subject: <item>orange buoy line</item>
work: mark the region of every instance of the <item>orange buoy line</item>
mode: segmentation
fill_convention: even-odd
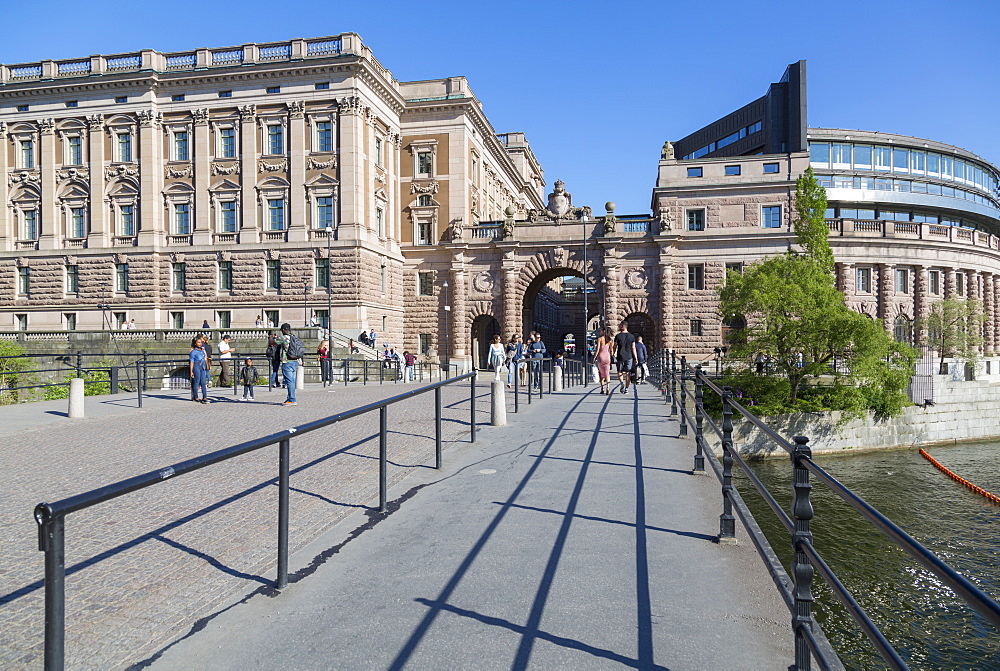
[[[944,473],[956,481],[994,503],[1000,504],[1000,497],[997,496],[983,489],[959,476],[930,456],[922,447],[919,452],[922,456]]]

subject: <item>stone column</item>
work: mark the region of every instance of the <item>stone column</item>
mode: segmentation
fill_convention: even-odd
[[[160,130],[160,114],[154,110],[140,110],[138,114],[139,118],[139,146],[141,221],[138,240],[140,246],[152,246],[159,242],[165,242],[165,236],[168,231],[163,220],[164,205],[162,196],[163,180],[163,165],[162,154],[163,140]]]
[[[257,146],[256,107],[252,103],[239,108],[240,118],[240,163],[241,201],[240,205],[241,223],[239,238],[239,243],[255,243],[259,241],[258,211],[258,201],[256,188],[257,174]]]
[[[844,295],[846,300],[850,300],[854,297],[856,292],[855,281],[855,267],[853,263],[836,263],[837,281],[838,287]]]
[[[604,276],[608,281],[602,284],[606,292],[606,311],[605,318],[608,326],[613,332],[617,332],[619,323],[622,319],[623,315],[619,314],[620,308],[620,292],[619,285],[621,274],[621,268],[617,265],[605,265],[605,271]],[[605,259],[606,263],[611,260]]]
[[[673,264],[661,255],[659,266],[659,275],[657,279],[659,286],[659,330],[660,337],[658,343],[654,343],[655,348],[674,348],[673,327]]]
[[[982,296],[984,313],[986,317],[984,324],[984,352],[988,355],[992,355],[996,349],[995,330],[995,276],[988,273],[980,273],[983,287]]]
[[[118,233],[113,220],[108,221],[109,211],[104,201],[106,177],[104,173],[105,151],[105,140],[104,117],[101,113],[87,117],[88,133],[87,141],[89,173],[90,208],[90,232],[88,238],[88,247],[104,247],[110,245],[110,238]]]
[[[925,344],[927,340],[926,320],[929,314],[928,285],[928,269],[924,266],[914,266],[914,345],[921,346]]]
[[[208,109],[197,109],[192,111],[193,121],[193,186],[195,190],[194,244],[212,244],[215,227],[213,219],[209,192],[211,177],[211,164],[210,160],[211,152],[208,120],[210,115]]]
[[[40,156],[39,161],[40,170],[41,210],[40,214],[41,224],[39,235],[39,249],[51,249],[62,248],[65,235],[63,228],[63,223],[56,196],[56,178],[55,167],[57,154],[56,149],[57,137],[54,131],[54,120],[49,118],[40,120],[39,129]]]
[[[468,319],[468,280],[467,273],[462,262],[454,260],[451,272],[452,296],[451,330],[452,334],[451,342],[453,359],[464,360],[469,350],[471,320]]]
[[[340,202],[340,222],[338,236],[339,240],[358,240],[365,239],[368,186],[365,177],[365,107],[358,97],[349,97],[338,100],[339,112],[337,126],[339,138],[338,171]]]
[[[513,248],[505,251],[502,263],[503,281],[502,291],[503,301],[503,316],[501,327],[507,339],[512,334],[523,334],[521,320],[520,299],[518,283],[519,271],[515,263]]]
[[[943,268],[943,273],[945,277],[944,298],[947,299],[956,297],[956,276],[958,271],[953,268]]]
[[[305,184],[306,166],[306,144],[307,140],[303,101],[293,101],[288,104],[289,120],[289,169],[290,191],[288,221],[288,242],[299,242],[308,240],[308,218],[306,210]]]
[[[879,268],[878,291],[877,295],[878,305],[877,315],[882,319],[883,325],[887,332],[892,333],[894,325],[893,322],[893,313],[895,288],[894,283],[894,276],[895,264],[880,264]]]
[[[8,171],[10,167],[8,163],[9,148],[5,122],[0,121],[0,250],[12,250],[17,236],[13,226],[12,210],[6,206],[8,199]]]

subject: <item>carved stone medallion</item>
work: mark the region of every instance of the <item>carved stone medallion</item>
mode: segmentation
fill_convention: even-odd
[[[631,289],[641,289],[645,287],[648,279],[645,271],[640,268],[632,268],[625,273],[625,284]]]
[[[494,280],[492,274],[488,271],[483,271],[473,276],[473,286],[476,291],[483,293],[492,293],[494,286]]]

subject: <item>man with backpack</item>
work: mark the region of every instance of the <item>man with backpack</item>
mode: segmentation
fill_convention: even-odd
[[[540,359],[546,356],[547,350],[539,332],[531,331],[531,339],[527,346],[528,356],[532,359]],[[532,384],[534,388],[540,390],[542,374],[541,362],[536,361],[531,363],[531,372]]]
[[[283,323],[280,328],[282,334],[274,338],[279,350],[280,361],[282,376],[287,392],[287,400],[281,405],[290,406],[297,405],[295,393],[299,364],[305,353],[305,349],[301,340],[291,332],[291,326],[287,323]]]

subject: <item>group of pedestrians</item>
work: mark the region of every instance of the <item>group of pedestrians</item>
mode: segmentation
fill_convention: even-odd
[[[542,370],[540,361],[531,361],[522,366],[520,362],[530,359],[543,359],[548,352],[539,332],[533,331],[529,334],[529,339],[527,343],[522,342],[521,334],[514,333],[506,345],[502,344],[500,335],[495,335],[490,345],[488,356],[489,366],[495,370],[495,380],[501,379],[501,367],[507,367],[507,389],[512,388],[516,372],[520,385],[532,384],[535,389],[540,389]]]
[[[624,321],[619,324],[619,333],[613,336],[610,328],[603,328],[595,344],[594,363],[597,369],[600,385],[600,393],[606,395],[611,394],[610,377],[611,364],[614,360],[619,382],[618,391],[626,394],[632,382],[640,382],[645,379],[646,363],[648,352],[641,336],[637,336],[629,332]]]

